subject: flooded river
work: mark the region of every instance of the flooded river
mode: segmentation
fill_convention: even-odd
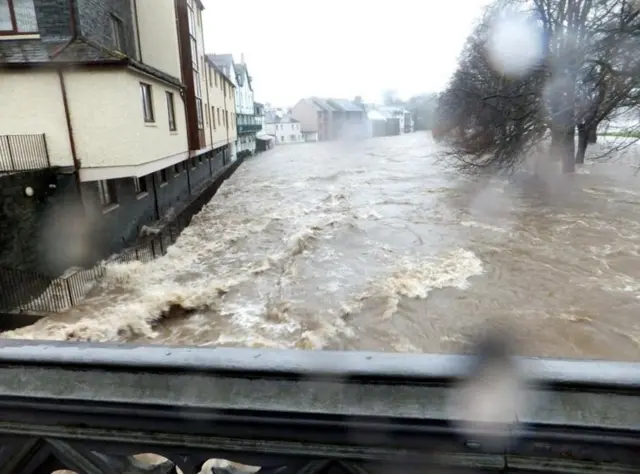
[[[640,360],[640,181],[628,166],[607,164],[588,166],[576,175],[545,180],[463,177],[436,160],[438,148],[427,134],[418,133],[354,143],[320,143],[280,147],[246,161],[161,259],[151,262],[112,266],[94,296],[83,305],[4,336],[43,339],[146,342],[172,344],[429,352],[463,352],[477,330],[492,324],[511,328],[523,355]]]

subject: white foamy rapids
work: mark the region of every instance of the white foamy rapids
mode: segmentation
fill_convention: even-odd
[[[469,284],[469,278],[482,274],[484,270],[482,262],[472,251],[464,249],[456,249],[441,256],[424,260],[417,260],[413,257],[405,257],[392,274],[385,278],[372,284],[369,290],[361,294],[357,299],[361,303],[372,297],[384,296],[386,303],[382,316],[387,319],[397,312],[399,302],[402,297],[417,299],[426,299],[431,291],[448,287],[463,289]],[[354,308],[350,306],[348,311],[353,312]]]

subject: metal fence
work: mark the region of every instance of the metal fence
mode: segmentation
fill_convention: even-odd
[[[181,233],[189,224],[192,218],[215,194],[221,183],[231,175],[243,161],[241,157],[214,177],[212,183],[171,220],[152,235],[148,236],[136,245],[125,250],[92,268],[76,270],[60,277],[53,277],[22,270],[0,267],[0,312],[50,313],[63,311],[83,301],[87,295],[106,271],[106,265],[113,263],[127,263],[137,261],[147,263],[165,254],[169,246],[176,242]]]
[[[0,136],[0,172],[12,172],[45,169],[51,167],[45,134],[33,134],[31,135],[8,135]]]

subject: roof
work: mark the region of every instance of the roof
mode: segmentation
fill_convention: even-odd
[[[210,58],[212,57],[210,56],[216,56],[214,55],[205,55],[205,59],[210,66],[217,72],[222,76],[235,87],[235,85],[234,81],[230,79],[229,75],[222,69],[224,68]]]
[[[150,66],[137,61],[120,52],[103,47],[83,37],[80,37],[69,43],[65,41],[44,41],[39,39],[29,40],[10,40],[0,42],[0,64],[7,66],[30,66],[59,64],[78,65],[113,65],[133,68],[180,87],[185,87],[179,79]]]
[[[333,112],[339,110],[330,104],[329,104],[327,100],[317,97],[312,97],[311,96],[310,101],[319,108],[323,110]]]
[[[328,99],[329,103],[338,109],[349,112],[363,112],[363,107],[349,100],[343,99]]]
[[[246,74],[246,76],[248,81],[248,85],[250,89],[252,89],[251,78],[249,74],[245,63],[237,63],[235,64],[234,64],[236,72],[238,83],[241,86],[245,85],[244,84],[244,78]]]
[[[221,69],[226,78],[230,80],[235,84],[236,78],[231,79],[231,73],[234,68],[234,62],[232,54],[207,54],[206,57],[210,62],[216,66]]]
[[[289,116],[285,116],[281,117],[275,116],[277,117],[269,117],[267,120],[265,117],[265,123],[269,124],[280,123],[299,123],[299,121]]]
[[[387,116],[381,112],[377,110],[370,110],[367,114],[368,119],[371,120],[386,120]]]

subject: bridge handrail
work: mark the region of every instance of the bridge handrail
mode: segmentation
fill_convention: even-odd
[[[124,472],[171,472],[177,465],[185,473],[198,472],[207,459],[219,458],[262,467],[263,471],[318,473],[323,472],[373,474],[387,470],[432,472],[428,468],[480,468],[505,472],[579,472],[597,467],[609,472],[637,472],[640,467],[640,364],[593,361],[519,359],[525,374],[537,381],[535,398],[542,401],[532,411],[518,415],[521,424],[511,432],[503,452],[488,451],[482,430],[462,431],[451,419],[448,402],[475,361],[471,356],[453,355],[400,354],[98,344],[5,340],[0,348],[0,445],[0,472],[24,472],[31,459],[57,459],[55,467],[90,473]],[[152,452],[171,460],[154,468],[142,467],[131,455]]]

